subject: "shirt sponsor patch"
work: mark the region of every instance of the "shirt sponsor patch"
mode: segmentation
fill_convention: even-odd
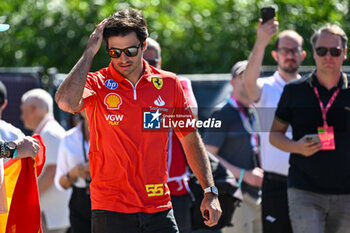
[[[105,81],[105,86],[109,89],[113,90],[117,88],[118,87],[118,83],[113,80],[109,79]]]
[[[161,96],[157,96],[159,97],[154,101],[154,103],[156,106],[160,106],[160,107],[165,105],[165,103],[163,99],[162,100]]]
[[[154,77],[156,78],[152,78],[152,82],[155,88],[159,90],[163,87],[163,79],[159,77]]]
[[[106,96],[104,100],[104,102],[107,107],[107,109],[114,110],[118,110],[120,107],[122,103],[122,99],[118,94],[114,93],[111,93],[107,95]]]
[[[105,114],[105,116],[104,114],[105,118],[109,125],[115,126],[120,124],[119,123],[123,120],[124,115],[122,114],[115,115],[113,114]]]

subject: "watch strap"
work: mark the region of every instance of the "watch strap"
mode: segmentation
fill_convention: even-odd
[[[0,140],[0,158],[7,158],[7,156],[6,149],[5,142],[6,141]]]
[[[219,195],[217,187],[213,186],[209,186],[211,187],[208,187],[204,189],[204,193],[211,193],[217,196]]]
[[[7,150],[8,156],[8,158],[17,158],[17,144],[13,142],[5,142],[5,146]],[[10,146],[10,144],[11,143],[15,146]],[[9,150],[9,154],[8,152]]]
[[[17,158],[17,154],[18,150],[17,152],[17,146],[16,149],[15,149],[13,154],[12,155],[12,159],[16,159]]]

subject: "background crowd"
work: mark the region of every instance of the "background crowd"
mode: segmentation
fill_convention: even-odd
[[[234,88],[225,105],[212,115],[217,119],[223,120],[223,127],[218,132],[206,131],[203,136],[206,150],[216,156],[220,163],[236,177],[239,187],[243,192],[242,201],[232,219],[233,227],[224,228],[221,232],[348,232],[350,215],[345,207],[350,201],[350,187],[346,172],[350,161],[347,157],[348,125],[348,77],[341,70],[347,51],[347,36],[339,26],[329,24],[315,31],[311,39],[312,49],[306,50],[302,31],[286,30],[279,32],[278,28],[282,22],[274,18],[264,23],[258,22],[254,45],[246,57],[232,66],[230,84]],[[25,128],[41,135],[47,147],[47,158],[44,169],[38,180],[40,199],[42,210],[42,224],[44,232],[75,232],[90,231],[91,224],[89,207],[91,174],[88,168],[89,134],[85,113],[81,112],[81,120],[74,128],[66,132],[53,117],[53,100],[49,93],[42,89],[33,89],[22,95],[21,116]],[[169,132],[169,142],[167,148],[170,192],[173,200],[174,214],[180,232],[191,232],[191,224],[184,207],[176,209],[179,204],[191,208],[191,192],[186,185],[188,181],[188,168],[185,158],[179,173],[174,171],[179,167],[172,168],[171,161],[179,161],[175,156],[186,158],[201,182],[203,188],[212,185],[212,178],[207,169],[207,159],[201,160],[202,143],[200,138],[190,139],[199,149],[189,149],[188,137],[176,139],[180,134]],[[112,59],[127,59],[141,55],[130,52],[130,48],[143,50],[146,68],[156,72],[146,64],[161,68],[162,60],[159,43],[151,40],[147,40],[154,53],[143,48],[144,41],[122,50],[119,55],[112,54],[109,48],[109,54]],[[86,52],[68,76],[70,81],[78,77],[76,69],[90,70],[81,63],[86,58],[89,47],[94,48],[94,56],[98,56],[99,47],[93,44],[95,35],[100,31],[101,35],[106,23],[102,21],[90,38]],[[277,64],[276,72],[270,77],[260,78],[261,67],[268,52],[268,46],[275,34],[278,34],[271,52],[272,58]],[[64,89],[67,93],[76,94],[77,92],[67,91],[68,81],[60,88],[57,100],[61,108],[67,111],[76,112],[87,106],[78,101],[73,104],[61,96]],[[315,71],[303,78],[298,74],[300,65],[307,56],[307,52],[316,62]],[[109,226],[102,220],[123,219],[101,211],[95,208],[92,226]],[[189,80],[179,77],[187,102],[194,110],[196,105]],[[210,211],[210,215],[215,217],[220,208],[214,204],[216,199],[206,196],[203,203]],[[305,134],[319,134],[320,142],[307,141]],[[304,118],[303,108],[315,110],[312,117]],[[125,71],[124,75],[135,85],[134,73]],[[88,114],[91,120],[91,101],[84,92],[84,100],[88,99]],[[324,176],[325,169],[332,171],[339,168],[338,172],[331,175]],[[86,87],[92,92],[96,90],[94,84],[88,83]],[[172,191],[171,181],[177,181],[179,186]],[[172,212],[166,212],[166,220],[172,219]],[[195,151],[196,157],[188,156],[188,151]],[[102,232],[104,228],[96,227],[93,232]],[[98,193],[98,185],[95,181],[94,193]],[[293,126],[290,134],[286,134],[289,125]],[[295,98],[295,93],[302,93],[303,97]],[[121,43],[127,45],[131,37]],[[185,187],[184,192],[174,193]],[[128,70],[122,64],[120,70]],[[131,34],[125,34],[121,38],[126,38]],[[119,43],[112,40],[108,41],[108,36],[106,42]],[[111,227],[120,225],[113,223]],[[95,200],[95,205],[101,204]],[[300,214],[302,208],[304,215]],[[336,163],[334,157],[338,158]]]

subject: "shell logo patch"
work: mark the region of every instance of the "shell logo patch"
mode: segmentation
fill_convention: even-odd
[[[120,107],[122,103],[122,99],[118,94],[114,93],[111,93],[107,95],[106,96],[104,100],[104,102],[107,107],[107,109],[114,110],[118,110]]]
[[[163,79],[159,77],[154,77],[156,78],[152,78],[152,82],[155,88],[159,90],[163,87]]]

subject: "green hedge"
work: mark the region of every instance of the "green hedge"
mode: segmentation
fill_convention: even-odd
[[[273,4],[278,8],[278,18],[280,22],[280,29],[295,29],[306,39],[306,48],[308,55],[304,65],[313,65],[311,50],[309,39],[314,29],[328,22],[337,23],[349,32],[349,3],[345,0],[278,0],[274,1],[242,0],[136,0],[121,2],[113,0],[25,0],[2,0],[0,6],[0,23],[10,23],[11,29],[0,34],[0,66],[4,67],[15,66],[30,66],[57,67],[60,72],[65,73],[69,72],[81,55],[84,49],[88,38],[97,23],[117,10],[129,6],[142,10],[148,22],[150,35],[162,44],[163,67],[177,73],[228,73],[232,64],[238,60],[247,58],[254,43],[256,30],[260,7]],[[103,46],[95,59],[92,70],[96,70],[107,65],[109,60]],[[264,65],[275,65],[268,50]],[[271,50],[272,46],[267,49]]]

